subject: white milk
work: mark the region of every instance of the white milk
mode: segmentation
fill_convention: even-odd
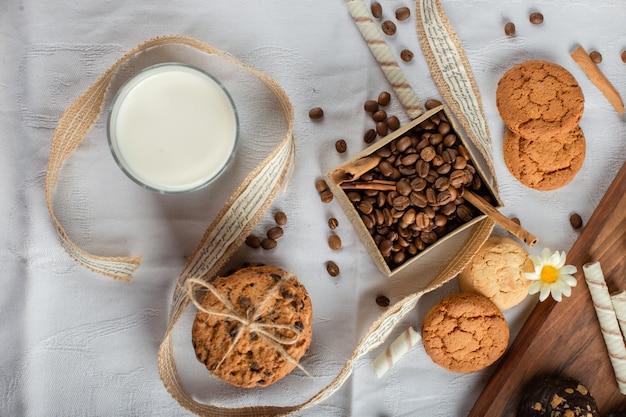
[[[237,115],[230,97],[215,80],[203,72],[188,66],[176,64],[163,64],[142,71],[123,86],[117,94],[109,115],[109,138],[114,156],[124,171],[137,182],[157,191],[172,193],[196,189],[208,183],[224,169],[234,151],[237,135]]]

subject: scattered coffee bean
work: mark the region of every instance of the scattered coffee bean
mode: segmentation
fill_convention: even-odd
[[[340,270],[337,264],[333,261],[328,261],[326,264],[326,269],[329,275],[333,277],[339,276]]]
[[[376,123],[376,131],[378,135],[382,136],[386,136],[388,132],[388,127],[385,121],[380,121]]]
[[[378,109],[379,103],[375,100],[367,100],[364,104],[364,110],[368,112],[373,113],[377,111]]]
[[[333,217],[330,217],[328,221],[328,225],[331,230],[335,230],[338,226],[338,224],[339,224],[337,219]]]
[[[376,304],[381,307],[387,307],[390,305],[390,301],[389,298],[383,295],[378,295],[376,298]]]
[[[380,93],[377,100],[377,103],[382,106],[386,106],[390,103],[391,97],[390,93],[386,91],[384,91]]]
[[[387,116],[387,115],[386,111],[381,109],[377,111],[372,114],[372,119],[376,122],[380,122],[386,120]]]
[[[325,180],[323,179],[318,179],[315,183],[315,187],[319,194],[327,190],[328,188],[328,186]]]
[[[424,104],[426,110],[430,110],[441,105],[442,104],[439,100],[433,99],[428,99]]]
[[[516,217],[512,217],[511,219],[510,217],[510,220],[519,225],[521,224],[521,223],[520,219]]]
[[[277,241],[273,239],[269,238],[264,238],[261,242],[261,247],[266,250],[270,250],[275,248],[277,245]]]
[[[594,63],[598,64],[602,62],[602,56],[599,52],[594,50],[589,53],[589,57],[591,58]]]
[[[274,219],[277,225],[282,226],[284,226],[287,222],[287,217],[285,213],[281,211],[277,211],[274,216]]]
[[[576,229],[576,230],[581,228],[583,224],[583,222],[582,217],[578,214],[577,213],[573,213],[570,217],[570,223],[573,228]]]
[[[320,107],[315,107],[309,110],[309,118],[315,120],[319,119],[323,117],[324,113],[323,109]]]
[[[281,226],[277,226],[270,228],[267,232],[267,236],[269,239],[276,240],[283,236],[284,232],[284,231]]]
[[[397,29],[395,23],[389,20],[385,20],[382,24],[381,26],[383,33],[387,35],[388,36],[393,36],[396,32]]]
[[[364,142],[368,144],[373,143],[377,136],[377,134],[376,130],[372,129],[369,129],[364,135]]]
[[[534,25],[538,25],[542,24],[544,20],[544,16],[539,12],[532,12],[529,17],[529,19],[530,23]]]
[[[386,123],[389,130],[393,131],[397,130],[400,126],[400,122],[397,116],[391,116],[387,118]]]
[[[407,7],[401,7],[397,9],[396,8],[395,15],[397,20],[399,21],[403,21],[409,18],[411,13],[409,8]]]
[[[515,36],[516,32],[515,24],[512,22],[507,22],[504,27],[504,32],[506,36],[511,37]]]
[[[626,50],[623,50],[621,53],[621,59],[625,64],[626,62]]]
[[[371,9],[371,12],[374,18],[378,18],[377,19],[382,17],[382,5],[378,2],[372,2],[370,9]]]
[[[320,198],[323,203],[330,203],[333,199],[334,197],[331,191],[327,190],[326,190],[321,193],[320,194]]]
[[[345,140],[344,139],[340,139],[335,142],[335,148],[338,153],[342,153],[346,152],[347,148],[347,144]]]
[[[401,59],[405,62],[410,62],[414,58],[414,54],[411,50],[407,49],[403,49],[400,53],[400,55]]]
[[[339,236],[335,234],[331,234],[328,239],[328,243],[329,247],[333,250],[337,250],[341,249],[342,245],[342,242]]]
[[[260,247],[261,245],[261,240],[258,236],[252,235],[250,235],[246,238],[245,243],[250,247],[256,249]]]

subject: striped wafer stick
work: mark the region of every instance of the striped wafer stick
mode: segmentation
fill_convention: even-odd
[[[407,80],[405,75],[399,66],[397,61],[389,47],[383,38],[381,33],[362,0],[351,0],[347,2],[347,7],[352,17],[367,44],[399,99],[405,110],[411,119],[419,117],[424,111],[417,96]]]
[[[379,378],[383,376],[406,352],[421,340],[421,335],[411,327],[409,327],[388,347],[379,355],[375,359],[372,363],[373,370]]]
[[[609,355],[610,360],[614,370],[618,387],[622,394],[626,394],[626,347],[611,300],[607,285],[599,262],[591,262],[583,265],[584,276],[587,283],[600,325],[602,333]]]
[[[623,336],[626,335],[626,290],[618,293],[611,295],[611,301]]]

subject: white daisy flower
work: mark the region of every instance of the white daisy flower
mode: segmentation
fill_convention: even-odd
[[[529,256],[534,265],[534,272],[525,273],[525,277],[533,282],[529,288],[529,294],[533,294],[540,293],[539,300],[544,301],[550,294],[555,301],[560,302],[563,296],[569,297],[571,294],[571,288],[576,286],[577,282],[573,274],[577,272],[577,268],[572,265],[565,265],[566,257],[566,253],[557,251],[551,253],[550,249],[546,248],[542,252],[540,256]]]

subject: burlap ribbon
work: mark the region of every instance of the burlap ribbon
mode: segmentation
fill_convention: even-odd
[[[248,175],[219,212],[200,241],[179,277],[173,294],[169,323],[163,340],[158,351],[158,369],[165,387],[181,406],[200,416],[220,417],[225,416],[278,416],[287,415],[323,402],[337,391],[352,374],[357,360],[385,342],[396,326],[416,305],[422,295],[436,289],[456,276],[485,242],[493,230],[494,222],[487,218],[475,225],[468,234],[460,250],[450,258],[423,290],[409,295],[392,306],[371,325],[333,381],[309,399],[299,404],[287,406],[254,406],[238,408],[227,408],[198,402],[185,390],[179,376],[174,356],[173,329],[191,301],[184,287],[189,277],[214,277],[254,228],[274,198],[288,173],[294,150],[292,134],[294,115],[292,105],[283,90],[269,77],[241,63],[198,40],[181,36],[172,36],[152,39],[128,52],[64,112],[53,137],[46,182],[46,199],[49,211],[58,232],[62,244],[74,258],[90,269],[117,279],[130,280],[140,261],[140,257],[101,257],[86,252],[73,243],[54,214],[52,203],[52,194],[58,180],[61,167],[76,149],[99,115],[107,88],[116,70],[130,57],[143,50],[161,45],[183,44],[208,54],[214,54],[255,74],[276,97],[287,123],[287,132],[278,146],[263,162]],[[442,9],[434,6],[433,11],[439,18],[440,29],[454,48],[462,53],[462,48]],[[469,136],[491,161],[490,141],[483,147],[485,136],[479,137],[474,133]],[[478,109],[470,110],[473,114],[477,111],[482,116],[478,92],[471,74],[466,71],[464,76],[469,77],[469,84],[478,103]],[[434,78],[445,82],[446,78],[435,60],[429,59]],[[423,9],[437,0],[418,0],[418,17]],[[456,114],[464,114],[465,109],[456,106]],[[471,124],[463,124],[466,129]]]

